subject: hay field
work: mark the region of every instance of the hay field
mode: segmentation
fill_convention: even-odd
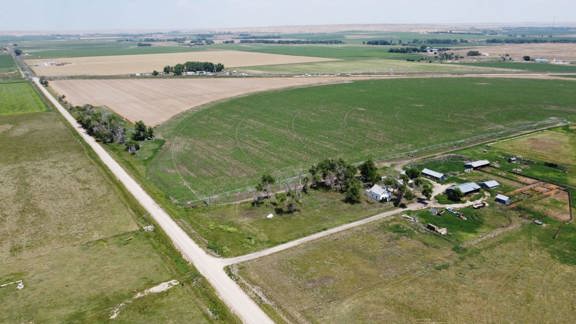
[[[28,60],[27,62],[39,76],[67,76],[90,75],[96,76],[117,75],[123,75],[139,73],[150,73],[154,70],[161,71],[164,66],[193,61],[206,61],[223,64],[229,68],[251,66],[287,64],[328,61],[332,59],[323,58],[285,55],[235,51],[200,51],[196,52],[157,54],[105,56],[64,58],[37,60]]]
[[[65,94],[68,101],[75,105],[91,104],[101,106],[106,106],[127,119],[133,121],[142,120],[148,124],[153,125],[161,124],[177,114],[214,101],[256,92],[291,87],[327,83],[339,82],[344,79],[330,78],[284,78],[264,79],[259,78],[243,79],[233,78],[227,79],[149,79],[127,80],[61,80],[50,82],[51,86],[59,93]]]

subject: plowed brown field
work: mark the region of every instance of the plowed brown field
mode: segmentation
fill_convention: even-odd
[[[107,56],[33,60],[27,62],[39,76],[66,76],[91,75],[95,76],[122,75],[141,73],[150,73],[154,70],[161,71],[165,65],[173,65],[190,61],[205,61],[223,64],[227,67],[238,67],[287,64],[331,61],[332,59],[313,57],[271,54],[236,51],[198,51],[194,52],[161,54],[131,55]]]

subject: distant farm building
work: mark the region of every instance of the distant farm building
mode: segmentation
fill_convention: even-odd
[[[379,185],[374,185],[373,187],[366,191],[367,195],[372,199],[376,201],[390,201],[392,197],[390,192],[386,189]]]
[[[490,181],[485,181],[480,183],[480,186],[486,189],[493,189],[501,185],[500,184],[500,183],[494,180],[488,180]]]
[[[435,180],[442,181],[446,180],[446,178],[445,174],[438,172],[426,168],[424,169],[423,169],[421,173],[425,176]]]
[[[486,160],[480,160],[476,161],[470,162],[465,163],[465,168],[468,169],[477,169],[489,166],[490,165],[490,161]]]
[[[481,187],[477,184],[473,182],[468,182],[470,183],[464,183],[450,188],[447,190],[456,190],[458,189],[463,195],[467,195],[480,191]]]
[[[499,194],[495,196],[495,201],[501,204],[508,205],[509,205],[511,201],[510,197],[501,194]]]

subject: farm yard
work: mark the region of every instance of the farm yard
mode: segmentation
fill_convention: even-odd
[[[368,158],[381,160],[429,151],[454,148],[472,142],[515,133],[520,130],[557,122],[552,117],[574,120],[576,103],[572,94],[575,84],[570,81],[548,81],[468,78],[470,79],[432,79],[374,80],[257,94],[213,105],[207,109],[186,113],[160,126],[157,131],[167,142],[155,156],[147,160],[145,172],[140,175],[150,180],[174,201],[183,203],[235,190],[245,190],[251,187],[263,173],[269,172],[279,179],[295,176],[317,161],[327,157],[342,157],[357,163]]]
[[[57,92],[66,96],[66,100],[74,105],[80,105],[89,104],[108,107],[118,114],[133,122],[141,120],[150,125],[158,125],[187,110],[193,110],[211,102],[256,92],[285,88],[328,83],[346,82],[346,78],[252,78],[248,80],[237,78],[207,78],[205,79],[164,79],[160,80],[146,79],[120,80],[57,80],[50,83],[52,88]]]
[[[434,208],[405,212],[401,215],[335,235],[285,251],[231,266],[230,273],[269,313],[285,322],[324,322],[343,323],[351,321],[404,322],[424,321],[431,322],[504,322],[515,321],[536,322],[547,321],[562,322],[573,312],[571,288],[566,289],[565,283],[576,273],[576,228],[570,215],[567,191],[559,186],[519,175],[510,167],[523,168],[538,163],[537,159],[569,165],[574,162],[574,145],[569,145],[573,129],[566,126],[482,145],[425,160],[406,168],[431,168],[446,173],[448,183],[479,182],[496,179],[498,186],[494,189],[484,189],[489,198],[481,207],[452,210],[448,208],[441,212]],[[490,157],[492,165],[464,172],[464,161]],[[501,192],[512,198],[512,204],[506,205],[495,202],[494,196]],[[441,233],[430,230],[432,226],[446,231]],[[568,177],[573,179],[575,174],[570,171]]]
[[[118,321],[129,322],[146,320],[163,321],[174,316],[184,321],[201,323],[220,322],[232,322],[236,320],[219,301],[205,280],[182,260],[159,231],[145,232],[140,228],[151,223],[140,208],[98,163],[96,157],[81,144],[57,113],[46,110],[37,94],[28,83],[18,83],[18,91],[14,91],[13,84],[0,84],[0,179],[0,263],[0,297],[1,303],[0,322],[107,322],[115,313]],[[136,294],[169,280],[178,280],[180,284],[164,292],[132,300]]]
[[[151,73],[155,70],[160,71],[167,65],[173,65],[190,61],[206,61],[223,64],[229,68],[264,65],[289,64],[328,61],[332,59],[323,58],[273,54],[233,51],[219,51],[197,51],[181,53],[105,56],[62,58],[39,60],[27,60],[27,62],[38,75],[45,76],[100,76],[123,75],[142,73]]]

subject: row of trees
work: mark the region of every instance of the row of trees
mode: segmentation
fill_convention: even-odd
[[[222,63],[201,62],[194,61],[190,61],[183,64],[178,64],[174,66],[170,66],[168,65],[164,67],[163,71],[166,75],[172,73],[175,75],[181,75],[186,72],[211,72],[215,73],[223,71],[225,67]]]
[[[92,136],[97,140],[106,144],[114,143],[119,144],[124,144],[127,151],[133,154],[141,148],[138,142],[154,139],[154,131],[152,127],[147,127],[143,121],[136,122],[129,137],[126,129],[126,123],[123,119],[112,113],[107,112],[90,105],[72,107],[71,111],[73,115],[79,123],[86,131],[88,135]]]
[[[241,39],[239,43],[248,44],[285,44],[296,45],[317,44],[343,44],[344,42],[340,40],[286,40],[264,39]]]
[[[397,44],[398,45],[418,45],[422,44],[427,45],[452,45],[464,43],[468,43],[468,40],[464,39],[414,39],[410,41],[405,41],[399,40],[395,41],[389,40],[372,40],[363,42],[363,44],[368,45],[384,46]]]
[[[487,39],[485,43],[496,44],[520,44],[543,43],[576,43],[576,38],[498,38],[494,39]]]

